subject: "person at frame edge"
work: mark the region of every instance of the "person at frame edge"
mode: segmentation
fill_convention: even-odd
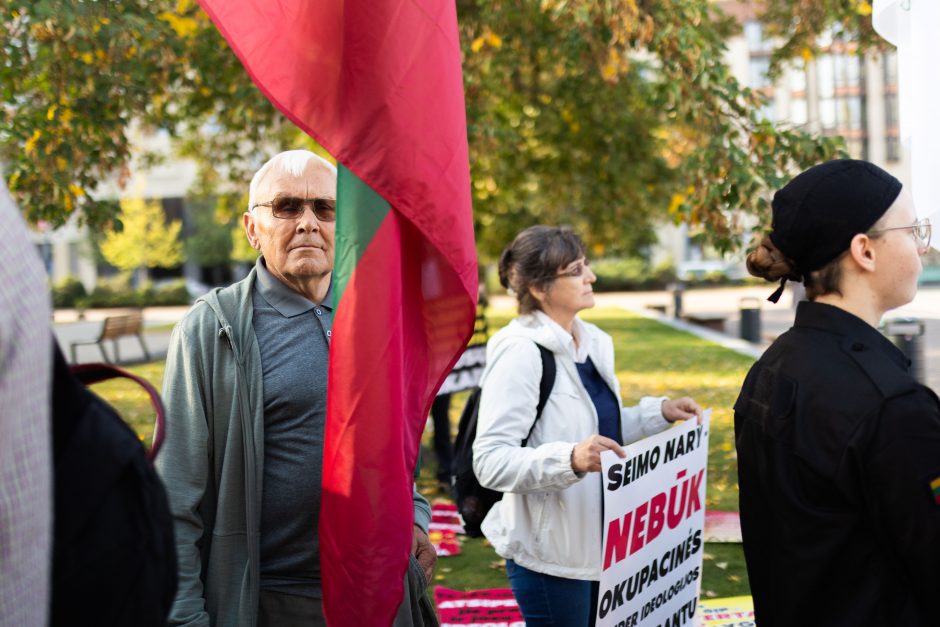
[[[431,413],[433,425],[433,448],[437,463],[437,478],[439,489],[453,497],[454,491],[453,481],[454,467],[454,445],[451,437],[450,410],[452,392],[437,395],[432,404]],[[484,286],[481,281],[478,291],[478,298],[474,334],[471,345],[486,344],[489,332],[485,312],[488,305],[488,300]]]
[[[499,555],[505,558],[512,590],[528,626],[584,627],[595,624],[597,588],[601,572],[602,516],[601,453],[609,449],[624,458],[623,446],[668,428],[672,422],[701,416],[701,408],[690,398],[643,397],[637,407],[622,407],[620,387],[614,369],[613,341],[609,335],[578,317],[580,311],[595,306],[592,285],[597,279],[589,267],[582,240],[567,227],[535,226],[522,231],[503,252],[499,263],[500,282],[516,295],[520,315],[489,339],[486,364],[482,378],[478,430],[473,448],[474,470],[482,486],[506,493],[486,516],[481,529]],[[525,447],[520,446],[535,418],[542,362],[536,342],[552,352],[557,363],[555,384]]]
[[[793,327],[778,338],[750,370],[734,408],[743,544],[757,623],[763,627],[802,625],[836,626],[938,625],[936,596],[940,581],[940,404],[934,392],[914,380],[909,372],[910,361],[875,328],[886,311],[912,301],[930,238],[930,222],[917,220],[911,196],[897,179],[869,162],[838,160],[817,165],[798,175],[774,195],[772,230],[746,260],[751,274],[782,284],[770,299],[775,302],[787,280],[804,282],[809,300],[799,303]]]
[[[201,297],[172,332],[162,392],[167,411],[166,439],[156,466],[167,488],[174,520],[179,561],[179,590],[169,619],[172,625],[324,625],[321,594],[318,528],[329,349],[332,315],[332,274],[334,258],[336,168],[308,150],[279,153],[259,169],[249,185],[249,206],[242,219],[250,245],[262,254],[246,279]],[[437,625],[425,588],[431,578],[436,555],[427,537],[430,504],[414,491],[414,538],[403,600],[393,626]]]

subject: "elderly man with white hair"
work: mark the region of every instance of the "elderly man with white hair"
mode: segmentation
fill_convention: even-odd
[[[256,173],[250,185],[248,211],[243,215],[245,234],[260,256],[248,277],[226,288],[217,289],[198,300],[174,330],[168,354],[163,392],[168,414],[166,438],[157,466],[169,493],[174,518],[179,564],[179,589],[169,622],[182,625],[323,625],[318,537],[329,346],[331,333],[336,191],[336,167],[309,151],[294,150],[276,155]],[[426,533],[431,511],[426,501],[415,492],[416,553],[428,577],[434,558]]]

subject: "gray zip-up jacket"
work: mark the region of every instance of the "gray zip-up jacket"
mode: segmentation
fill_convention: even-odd
[[[253,311],[252,296],[257,271],[253,268],[246,278],[226,288],[216,289],[199,299],[172,332],[162,392],[167,415],[166,439],[155,465],[166,486],[174,519],[179,569],[179,586],[169,621],[171,625],[236,625],[253,627],[257,621],[259,589],[259,553],[264,442],[262,371],[260,352],[252,324]],[[415,524],[427,531],[431,511],[427,501],[415,491]]]

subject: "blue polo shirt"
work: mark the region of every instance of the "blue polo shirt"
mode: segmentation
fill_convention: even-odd
[[[284,284],[266,269],[263,258],[259,258],[253,298],[253,325],[261,355],[263,383],[264,449],[260,549],[260,584],[262,589],[321,599],[319,552],[317,529],[320,506],[329,348],[332,319],[332,284],[322,304],[312,302]]]

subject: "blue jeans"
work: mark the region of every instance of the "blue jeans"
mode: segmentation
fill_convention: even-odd
[[[593,627],[595,623],[596,605],[599,583],[595,581],[570,579],[539,573],[523,567],[508,559],[506,563],[507,573],[513,593],[528,627]]]

